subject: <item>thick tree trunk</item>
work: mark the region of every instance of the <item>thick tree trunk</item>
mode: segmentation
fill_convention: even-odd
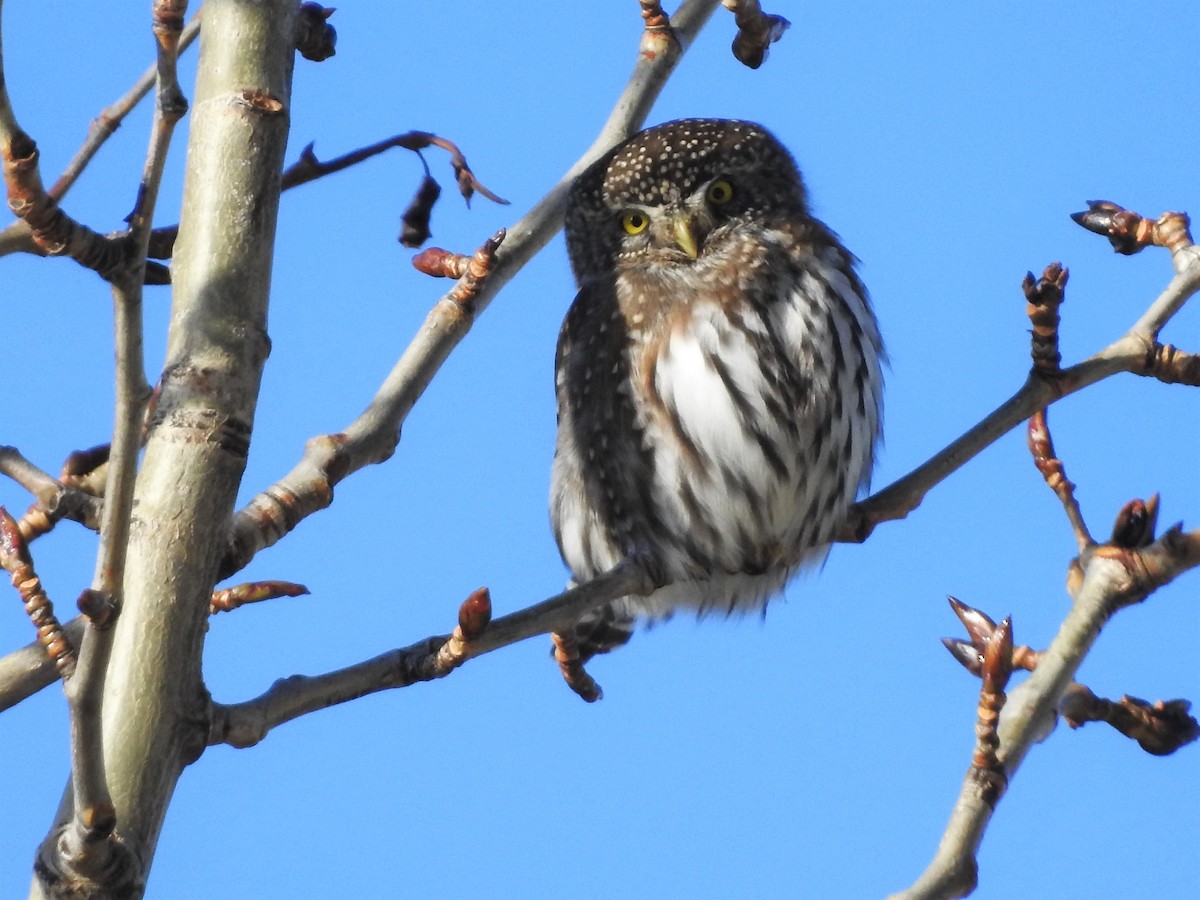
[[[181,771],[205,748],[209,700],[201,677],[201,658],[210,594],[227,538],[227,527],[246,460],[263,364],[269,351],[266,320],[282,161],[288,133],[296,0],[209,0],[205,3],[198,81],[192,107],[184,202],[173,264],[173,304],[166,367],[137,485],[121,613],[104,698],[105,762],[121,838],[142,863],[141,894],[171,795]],[[56,888],[35,882],[34,896],[57,896]]]

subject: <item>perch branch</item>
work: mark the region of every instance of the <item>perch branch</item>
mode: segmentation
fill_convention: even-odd
[[[272,728],[301,716],[375,692],[444,677],[466,661],[520,641],[564,627],[593,609],[622,596],[649,594],[659,585],[639,563],[626,561],[597,578],[515,613],[489,622],[490,602],[485,590],[474,592],[460,608],[459,627],[450,636],[434,636],[343,669],[318,676],[294,676],[278,681],[260,697],[239,704],[213,705],[209,744],[224,743],[239,747],[252,746],[265,738]]]

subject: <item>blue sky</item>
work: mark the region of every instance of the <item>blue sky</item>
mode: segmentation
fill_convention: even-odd
[[[461,897],[875,898],[908,885],[930,859],[972,751],[976,686],[937,642],[959,630],[943,597],[951,593],[999,618],[1012,613],[1017,642],[1045,646],[1068,607],[1062,581],[1075,544],[1057,501],[1041,482],[1019,432],[1008,435],[936,489],[906,521],[883,525],[865,546],[836,546],[823,570],[794,583],[762,621],[670,621],[592,666],[607,696],[589,707],[563,688],[542,638],[479,659],[441,682],[373,696],[281,727],[254,749],[213,748],[182,777],[160,843],[148,895],[169,898],[382,896],[452,892]],[[651,113],[651,123],[684,116],[731,116],[764,122],[794,151],[818,212],[861,259],[891,358],[877,487],[901,477],[1017,390],[1029,366],[1021,276],[1059,259],[1071,269],[1061,342],[1068,363],[1120,336],[1171,278],[1165,252],[1122,258],[1067,218],[1090,198],[1108,198],[1147,214],[1200,208],[1195,167],[1200,128],[1187,87],[1196,76],[1197,22],[1191,4],[777,4],[795,23],[760,71],[745,70],[728,55],[732,18],[719,9]],[[411,414],[395,458],[339,485],[335,504],[254,561],[245,577],[303,581],[313,594],[214,618],[206,645],[205,678],[217,701],[247,700],[286,674],[325,672],[448,629],[468,592],[488,584],[499,614],[555,594],[566,578],[549,530],[545,501],[554,434],[552,348],[574,288],[559,238],[494,301]],[[482,180],[514,205],[460,204],[444,158],[428,156],[447,189],[434,214],[432,244],[466,252],[529,208],[591,142],[632,67],[640,28],[636,2],[536,7],[465,0],[456,4],[345,4],[337,13],[338,56],[296,66],[289,162],[309,140],[324,158],[414,127],[456,140]],[[410,154],[399,151],[288,194],[282,203],[265,376],[242,501],[290,470],[310,435],[338,430],[356,417],[446,286],[414,272],[395,234],[422,169]],[[1160,760],[1099,725],[1073,733],[1062,726],[1029,756],[996,814],[980,855],[980,897],[1193,897],[1200,893],[1200,756],[1194,747]],[[8,384],[2,440],[52,471],[69,451],[107,440],[111,427],[111,311],[104,285],[66,260],[0,260]],[[1123,376],[1094,387],[1053,408],[1050,425],[1093,532],[1103,536],[1124,501],[1162,491],[1162,522],[1200,523],[1196,391]],[[91,118],[126,89],[153,57],[146,10],[78,6],[51,22],[38,4],[5,5],[5,71],[19,120],[38,142],[48,183],[75,150]],[[1196,573],[1192,573],[1110,623],[1078,676],[1102,696],[1198,697]],[[0,895],[24,892],[33,851],[52,817],[68,767],[62,692],[53,688],[0,717],[0,767],[6,839],[0,842]],[[116,229],[132,205],[149,123],[148,108],[131,117],[67,199],[66,209],[98,230]],[[66,525],[34,547],[49,594],[65,609],[92,575],[94,537]],[[162,287],[147,292],[147,366],[161,366],[170,296]],[[3,652],[33,637],[14,595],[0,626]],[[1195,303],[1168,326],[1163,339],[1200,351]],[[162,221],[176,219],[184,132],[162,194]],[[0,502],[22,511],[29,497],[0,482]]]

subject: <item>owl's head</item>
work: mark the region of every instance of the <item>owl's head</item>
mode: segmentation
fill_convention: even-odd
[[[718,119],[684,119],[646,129],[621,144],[579,176],[571,189],[566,216],[566,235],[571,262],[579,281],[627,266],[686,266],[719,250],[723,243],[747,227],[770,227],[772,222],[807,217],[803,181],[789,152],[767,131],[756,123]]]

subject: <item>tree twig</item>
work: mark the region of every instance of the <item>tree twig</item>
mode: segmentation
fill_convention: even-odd
[[[1189,713],[1191,705],[1188,700],[1176,699],[1151,703],[1128,695],[1115,702],[1097,696],[1085,686],[1072,683],[1059,706],[1059,713],[1073,730],[1089,722],[1104,722],[1122,734],[1137,741],[1140,747],[1147,752],[1159,756],[1168,755],[1200,737],[1200,725]]]
[[[1075,486],[1066,476],[1064,465],[1056,455],[1048,424],[1047,410],[1039,410],[1029,421],[1027,431],[1027,442],[1035,464],[1047,484],[1059,499],[1062,504],[1081,552],[1095,544],[1088,529],[1074,492]]]
[[[402,148],[417,153],[425,163],[421,151],[433,146],[450,153],[452,166],[460,192],[469,204],[472,195],[478,193],[501,205],[509,205],[508,201],[497,195],[480,182],[471,170],[462,151],[450,140],[422,131],[411,131],[393,136],[326,161],[319,160],[316,156],[311,142],[302,149],[296,162],[283,171],[280,191],[285,191],[344,170],[393,148]],[[157,259],[166,259],[171,257],[178,230],[177,224],[156,229],[151,236],[149,255]],[[422,212],[426,215],[440,192],[436,182],[429,175],[426,163],[426,175],[417,199],[422,200]],[[405,246],[417,246],[428,237],[427,229],[423,237]],[[436,194],[429,186],[437,188]]]
[[[210,600],[210,614],[233,611],[243,606],[281,597],[295,597],[310,594],[308,588],[303,585],[283,581],[270,580],[245,583],[213,591]]]

